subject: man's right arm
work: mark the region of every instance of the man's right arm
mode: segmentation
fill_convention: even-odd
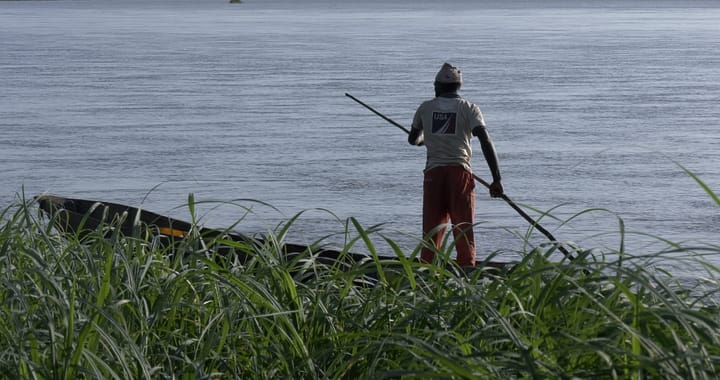
[[[504,191],[501,181],[498,159],[494,145],[485,127],[483,126],[477,126],[472,131],[473,135],[477,136],[480,141],[481,148],[486,161],[493,177],[493,181],[490,187],[490,193],[492,197],[498,197],[502,195]]]

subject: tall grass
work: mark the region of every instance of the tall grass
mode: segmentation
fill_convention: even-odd
[[[666,379],[704,379],[720,377],[719,269],[703,257],[720,253],[720,246],[684,247],[673,245],[658,253],[593,252],[575,248],[573,262],[555,261],[554,246],[528,246],[519,263],[508,273],[479,269],[469,273],[441,265],[425,265],[409,259],[419,252],[405,252],[379,229],[363,227],[352,218],[346,227],[352,232],[345,250],[363,249],[374,257],[352,268],[322,263],[309,253],[290,259],[280,256],[278,248],[295,217],[279,228],[274,236],[253,246],[227,241],[220,242],[236,250],[252,250],[252,260],[241,265],[230,256],[218,257],[192,237],[177,247],[158,246],[150,235],[121,236],[111,224],[89,235],[60,236],[31,202],[19,201],[0,213],[0,372],[7,378],[44,379],[107,378],[150,378],[193,379],[212,378],[381,379],[385,378],[524,379],[569,378]],[[670,265],[696,267],[693,281],[688,282],[666,269]],[[377,255],[377,242],[389,245],[400,260],[384,263]],[[444,247],[446,258],[453,247]]]

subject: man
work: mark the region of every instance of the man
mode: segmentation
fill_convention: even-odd
[[[423,233],[426,238],[430,238],[436,247],[440,247],[448,221],[452,221],[457,253],[457,263],[461,266],[475,266],[475,246],[473,229],[475,205],[474,182],[471,165],[472,150],[471,146],[472,136],[478,136],[483,154],[491,172],[493,179],[490,189],[491,197],[502,197],[503,190],[496,152],[485,125],[481,111],[477,106],[461,97],[458,92],[462,84],[461,70],[445,62],[437,74],[434,82],[435,98],[422,103],[415,113],[408,141],[412,145],[425,145],[427,149],[427,157],[424,172],[423,197]],[[435,250],[425,247],[421,253],[421,260],[429,263],[433,261]]]

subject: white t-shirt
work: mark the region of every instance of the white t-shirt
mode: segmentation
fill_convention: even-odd
[[[424,138],[424,143],[427,148],[427,158],[425,171],[440,166],[460,165],[472,172],[471,161],[472,151],[471,146],[472,136],[472,129],[478,126],[485,127],[483,116],[478,106],[460,97],[439,97],[423,102],[418,108],[413,118],[412,129],[422,130]]]

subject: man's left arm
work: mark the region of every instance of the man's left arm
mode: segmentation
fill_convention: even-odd
[[[412,145],[422,146],[423,144],[423,133],[422,129],[419,129],[411,128],[408,137],[408,143]]]

